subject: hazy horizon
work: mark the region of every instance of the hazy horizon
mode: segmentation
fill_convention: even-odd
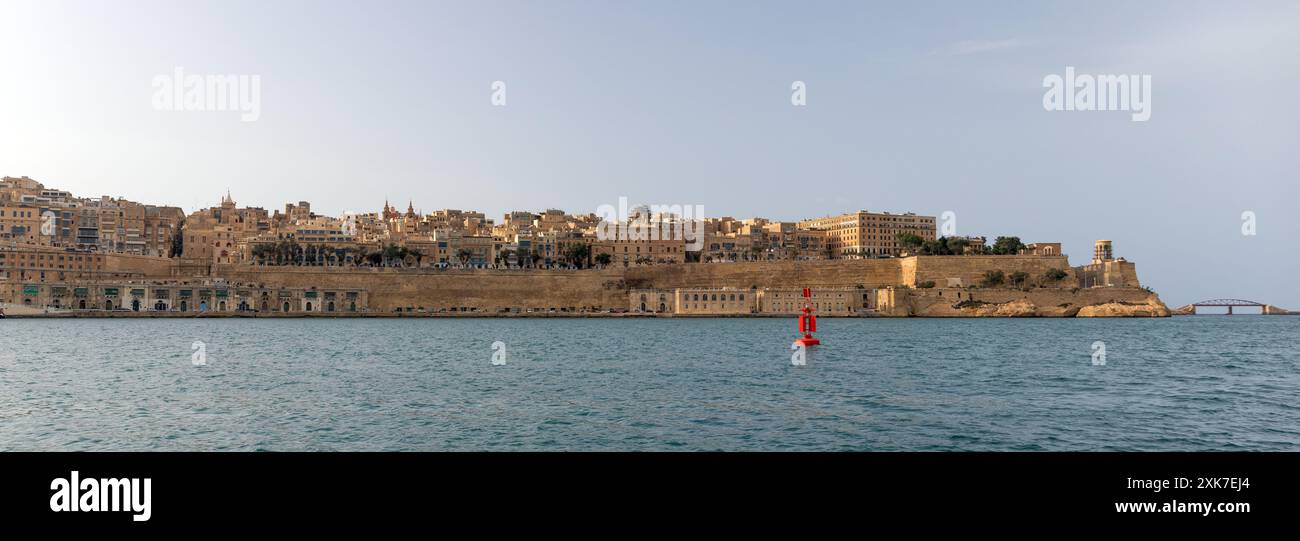
[[[334,2],[0,2],[0,65],[9,80],[0,89],[0,176],[26,176],[86,198],[106,195],[193,210],[218,205],[227,188],[240,205],[275,209],[305,199],[321,214],[377,211],[386,199],[401,209],[473,208],[497,220],[510,210],[590,212],[623,196],[638,204],[702,204],[708,215],[790,221],[864,209],[938,216],[953,211],[958,235],[1019,236],[1024,242],[1061,242],[1074,265],[1088,262],[1094,239],[1114,240],[1116,255],[1137,262],[1140,279],[1172,306],[1217,297],[1245,298],[1300,310],[1300,292],[1287,281],[1300,262],[1300,223],[1293,208],[1300,197],[1300,108],[1293,96],[1300,80],[1300,3],[1124,2],[967,3],[745,2],[387,2],[375,5]],[[1045,111],[1043,78],[1067,71],[1151,76],[1150,120],[1135,123],[1126,111]],[[195,75],[258,75],[260,118],[243,123],[238,112],[158,111],[153,80],[178,68]],[[806,106],[791,104],[793,82],[806,85]],[[1242,212],[1256,215],[1256,235],[1242,235]],[[506,83],[506,106],[492,104],[496,80]]]

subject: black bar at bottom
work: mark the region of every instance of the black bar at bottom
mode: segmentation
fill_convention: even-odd
[[[1297,454],[1084,453],[682,454],[556,453],[552,454],[224,453],[18,453],[0,455],[7,471],[0,507],[6,525],[166,531],[203,525],[205,533],[266,523],[310,531],[327,530],[343,524],[449,524],[467,520],[546,519],[548,524],[562,524],[571,519],[649,519],[658,525],[706,510],[736,509],[751,514],[816,512],[819,521],[918,518],[929,528],[948,518],[977,518],[1012,524],[1023,519],[1082,521],[1073,524],[1146,524],[1192,527],[1284,521],[1296,509]],[[133,520],[145,512],[52,510],[73,497],[58,500],[58,478],[68,483],[75,470],[80,484],[95,478],[96,482],[77,489],[79,509],[121,482],[99,483],[103,479],[149,480],[148,521]],[[98,486],[97,497],[85,501],[87,489]]]

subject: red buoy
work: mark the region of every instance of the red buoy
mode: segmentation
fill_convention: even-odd
[[[812,333],[816,332],[816,318],[811,303],[811,290],[808,288],[803,288],[804,306],[799,317],[799,332],[804,333],[803,337],[798,339],[793,343],[796,345],[811,346],[820,344],[820,341],[812,336]]]

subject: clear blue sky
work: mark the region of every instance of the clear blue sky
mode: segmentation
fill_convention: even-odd
[[[1094,238],[1109,238],[1171,306],[1222,295],[1300,306],[1300,290],[1293,283],[1300,257],[1300,104],[1300,2],[869,2],[563,1],[455,2],[0,2],[0,175],[26,175],[81,195],[105,194],[193,209],[217,204],[228,187],[239,203],[274,208],[306,198],[322,213],[376,210],[386,198],[423,209],[474,208],[494,216],[513,209],[589,212],[624,195],[644,203],[703,204],[709,215],[795,219],[857,209],[958,214],[958,233],[1063,242],[1075,265],[1087,262]],[[1068,66],[1084,73],[1150,74],[1153,81],[1151,121],[1131,122],[1126,112],[1044,112],[1042,79]],[[262,79],[261,120],[243,124],[236,113],[156,112],[151,80],[179,66],[194,74],[257,74]],[[790,105],[790,84],[807,82],[808,106]],[[491,83],[507,82],[507,107],[491,106]],[[1256,212],[1258,236],[1242,237],[1240,215]]]

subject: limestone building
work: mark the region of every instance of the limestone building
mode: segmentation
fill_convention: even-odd
[[[869,258],[900,255],[903,248],[896,238],[899,233],[909,233],[927,241],[936,239],[936,222],[934,217],[917,215],[913,213],[897,214],[887,213],[875,213],[862,210],[853,213],[801,221],[798,228],[826,231],[826,249],[832,258],[858,257]]]

